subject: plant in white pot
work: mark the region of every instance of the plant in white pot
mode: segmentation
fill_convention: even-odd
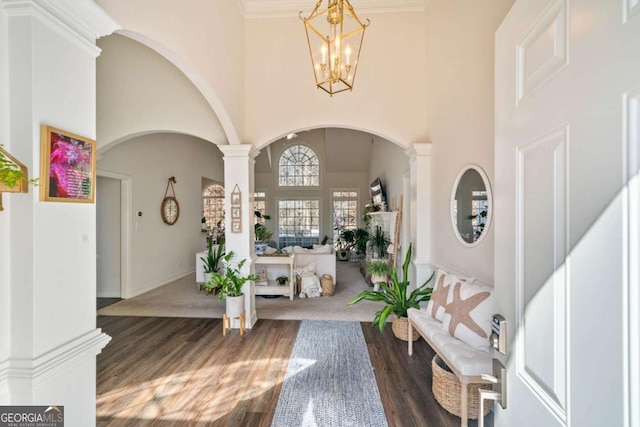
[[[223,271],[214,273],[209,281],[203,287],[209,291],[216,290],[219,300],[226,300],[226,315],[231,318],[239,317],[243,312],[244,304],[244,295],[242,292],[242,288],[245,283],[250,280],[259,280],[260,276],[251,274],[242,277],[241,271],[246,261],[246,258],[235,264],[231,260],[236,254],[231,250],[223,259],[224,266]]]
[[[367,271],[371,276],[371,281],[373,285],[374,291],[378,291],[380,288],[380,283],[387,283],[388,279],[388,275],[390,270],[388,260],[384,259],[371,259],[367,264]]]

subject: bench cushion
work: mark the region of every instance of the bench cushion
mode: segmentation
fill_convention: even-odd
[[[473,376],[492,373],[492,359],[490,355],[484,351],[473,348],[462,341],[450,335],[442,329],[441,322],[432,318],[426,309],[408,309],[408,317],[419,330],[423,336],[427,337],[433,344],[434,350],[453,364],[455,369],[462,375],[469,376]]]

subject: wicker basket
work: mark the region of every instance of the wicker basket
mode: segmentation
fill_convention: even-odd
[[[461,416],[461,385],[458,379],[455,375],[437,354],[432,361],[432,367],[433,377],[432,390],[435,398],[443,408],[450,413],[459,417]],[[491,384],[468,384],[467,406],[469,419],[478,419],[479,396],[478,389],[491,389]],[[488,415],[491,405],[487,405],[484,409],[484,415]]]
[[[404,341],[408,341],[408,317],[396,317],[392,322],[392,330],[397,338]],[[417,341],[420,337],[419,333],[414,330],[413,333],[413,341]]]
[[[322,291],[323,296],[330,296],[334,294],[335,290],[335,285],[334,285],[332,276],[328,274],[323,274],[320,281],[321,285]]]

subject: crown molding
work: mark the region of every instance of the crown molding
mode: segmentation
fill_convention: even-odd
[[[315,5],[315,0],[237,0],[241,10],[245,18],[278,17],[286,17],[297,16],[301,11],[310,13]],[[371,13],[424,11],[427,4],[428,0],[351,0],[351,3],[359,14],[362,12]]]

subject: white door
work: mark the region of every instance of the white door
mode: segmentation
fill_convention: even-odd
[[[496,409],[495,424],[500,427],[552,426],[639,426],[638,314],[638,136],[640,132],[640,0],[517,0],[496,34],[495,211],[495,281],[498,309],[509,321],[509,354],[501,359],[508,369],[508,409]]]
[[[97,284],[97,297],[121,298],[121,292],[121,180],[98,176],[96,192],[96,222]]]

